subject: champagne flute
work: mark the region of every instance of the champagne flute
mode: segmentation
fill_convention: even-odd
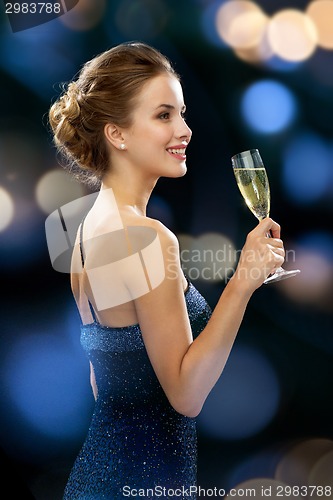
[[[270,191],[268,179],[265,167],[259,153],[258,149],[252,149],[237,154],[232,157],[232,165],[238,187],[248,207],[259,221],[269,216],[270,208]],[[300,272],[300,270],[294,270],[286,271],[280,266],[273,275],[268,276],[264,282],[266,284],[282,280],[294,276]],[[269,233],[267,236],[272,237]]]

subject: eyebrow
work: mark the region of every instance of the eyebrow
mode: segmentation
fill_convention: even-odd
[[[159,105],[156,109],[162,108],[163,107],[169,109],[174,109],[176,108],[172,105],[168,104],[163,104]],[[185,110],[186,109],[186,105],[185,104],[182,106],[182,110]]]

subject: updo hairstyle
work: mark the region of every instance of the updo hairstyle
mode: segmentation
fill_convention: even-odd
[[[131,42],[116,46],[97,56],[85,64],[79,74],[77,79],[69,83],[61,96],[51,107],[49,113],[49,122],[54,135],[54,142],[58,150],[66,160],[64,167],[70,170],[76,178],[93,186],[98,185],[106,172],[110,167],[110,159],[104,135],[104,127],[108,122],[125,128],[131,125],[131,114],[135,106],[137,97],[146,82],[152,78],[161,74],[167,73],[179,78],[168,59],[155,49],[143,43],[137,42]]]

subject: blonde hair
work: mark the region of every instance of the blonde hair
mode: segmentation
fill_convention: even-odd
[[[104,126],[108,123],[113,123],[122,127],[128,127],[131,123],[131,114],[135,106],[137,97],[145,83],[150,79],[160,74],[167,73],[179,78],[168,59],[158,51],[149,45],[139,42],[131,42],[118,45],[97,56],[85,64],[79,74],[77,79],[69,83],[64,89],[63,93],[49,109],[49,121],[54,137],[54,142],[58,150],[67,161],[63,166],[70,170],[78,179],[91,185],[97,185],[110,166],[110,160],[104,137]]]

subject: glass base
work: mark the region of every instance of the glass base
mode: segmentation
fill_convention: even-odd
[[[282,268],[278,268],[274,274],[269,276],[264,282],[264,284],[267,284],[275,282],[289,278],[294,276],[301,272],[299,271],[301,270],[293,270],[287,271]]]

